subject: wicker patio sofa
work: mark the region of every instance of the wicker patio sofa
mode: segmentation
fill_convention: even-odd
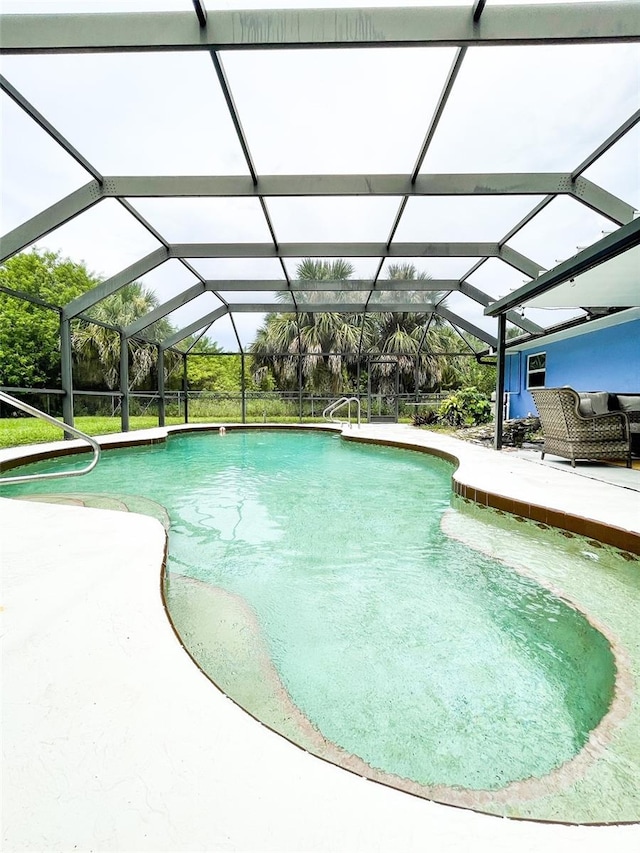
[[[626,411],[610,411],[609,406],[614,396],[603,392],[588,394],[580,394],[570,387],[532,389],[531,393],[540,417],[544,440],[542,459],[547,452],[570,460],[574,468],[577,460],[626,460],[627,467],[631,467],[632,433],[632,420],[635,421],[635,416]]]

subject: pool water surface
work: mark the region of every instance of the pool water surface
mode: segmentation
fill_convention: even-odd
[[[451,507],[451,464],[427,454],[342,441],[338,435],[294,430],[252,430],[175,435],[163,444],[109,451],[81,486],[105,507],[114,496],[122,507],[144,512],[161,504],[169,515],[170,529],[165,599],[174,625],[191,656],[220,688],[256,717],[311,752],[374,779],[435,799],[501,813],[565,820],[622,819],[637,813],[638,785],[627,786],[623,767],[615,784],[628,802],[606,810],[571,799],[566,815],[544,795],[571,782],[577,768],[594,763],[592,745],[601,741],[616,693],[616,659],[609,632],[599,630],[583,615],[580,595],[564,599],[552,574],[565,560],[554,544],[518,556],[516,572],[496,545],[502,540],[515,552],[521,537],[480,523]],[[637,586],[637,571],[612,563],[620,577],[593,563],[606,555],[573,551],[566,562],[565,581],[580,573],[605,602],[610,592],[593,582],[601,576]],[[69,479],[6,487],[6,496],[61,494],[73,501],[80,481]],[[82,467],[82,457],[65,457],[24,467],[25,472]],[[532,576],[528,560],[539,562]]]
[[[617,668],[610,642],[581,612],[531,578],[445,534],[442,515],[451,512],[451,464],[427,455],[342,441],[338,436],[294,431],[233,431],[175,436],[163,445],[106,452],[96,470],[82,480],[82,491],[141,495],[166,507],[170,520],[166,604],[189,651],[216,683],[254,715],[288,735],[309,748],[309,731],[361,762],[364,768],[421,786],[493,793],[521,780],[540,779],[575,758],[612,705]],[[78,491],[77,480],[59,480],[6,488],[14,494]],[[277,725],[270,714],[263,715],[266,694],[301,720]],[[30,467],[40,470],[78,463],[59,459]]]

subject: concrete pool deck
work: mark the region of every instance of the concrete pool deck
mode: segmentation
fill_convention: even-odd
[[[215,689],[185,654],[165,615],[159,586],[166,534],[158,521],[140,515],[1,499],[3,584],[3,826],[4,850],[196,851],[221,850],[436,850],[553,851],[637,850],[640,840],[640,826],[560,826],[505,820],[424,801],[368,781],[314,758],[256,722]],[[455,478],[461,487],[538,507],[629,533],[632,545],[640,532],[640,472],[630,471],[627,485],[617,485],[522,459],[515,453],[496,453],[446,436],[402,426],[364,426],[348,430],[349,437],[426,447],[461,459]],[[126,440],[161,440],[165,429],[127,435]],[[123,436],[105,438],[105,444],[119,444]],[[0,462],[16,456],[4,451]]]

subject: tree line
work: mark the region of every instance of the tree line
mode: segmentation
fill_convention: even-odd
[[[5,387],[60,388],[60,315],[56,307],[64,305],[99,284],[101,280],[89,272],[85,264],[61,258],[59,253],[36,250],[13,257],[0,270],[0,300],[0,385]],[[71,329],[73,356],[74,387],[81,390],[112,390],[119,387],[120,337],[117,329],[126,327],[158,306],[157,296],[138,282],[132,282],[98,303],[85,313],[92,320],[74,319]],[[152,342],[160,342],[176,330],[164,317],[144,331],[150,342],[134,339],[129,341],[129,369],[131,386],[138,390],[152,389],[155,378],[157,349]],[[190,383],[194,389],[215,386],[223,390],[238,390],[240,379],[239,359],[189,359]],[[181,357],[168,351],[165,364],[168,390],[180,388],[182,383]],[[220,353],[218,345],[205,337],[195,343],[193,352],[202,355]],[[185,348],[194,343],[194,338],[183,341]]]
[[[485,344],[469,335],[465,340],[435,312],[438,305],[446,305],[446,292],[420,290],[417,286],[415,290],[375,290],[368,304],[406,303],[406,311],[347,313],[339,310],[341,304],[365,301],[367,295],[347,290],[328,291],[320,289],[299,290],[296,295],[298,312],[290,310],[268,315],[258,332],[251,349],[254,359],[254,376],[272,379],[277,387],[284,390],[297,388],[300,370],[303,387],[307,392],[336,394],[345,390],[366,391],[368,381],[375,392],[394,393],[397,370],[400,393],[427,392],[472,385],[489,394],[495,386],[495,370],[479,364],[472,354],[486,348]],[[344,260],[322,261],[307,259],[297,266],[297,281],[305,282],[349,281],[355,272],[353,266]],[[396,281],[430,280],[431,276],[410,263],[388,265],[388,279]],[[330,301],[336,303],[336,312],[316,313],[304,308]],[[290,299],[288,291],[275,294],[282,301]],[[468,350],[469,356],[450,355]]]
[[[304,392],[337,394],[344,390],[365,391],[369,380],[374,390],[389,393],[397,369],[401,393],[409,393],[473,385],[488,393],[493,389],[494,372],[471,357],[453,356],[448,353],[485,348],[482,343],[467,336],[466,343],[434,310],[438,304],[446,304],[446,294],[419,290],[375,291],[371,301],[407,303],[407,311],[375,313],[343,313],[338,305],[364,301],[365,295],[346,290],[324,290],[309,288],[296,294],[298,312],[292,311],[287,291],[275,294],[284,303],[282,312],[268,314],[249,349],[250,356],[246,378],[249,389],[296,390],[300,375]],[[0,383],[4,387],[60,387],[59,310],[54,310],[101,283],[83,264],[59,257],[58,253],[34,250],[11,258],[0,270]],[[75,318],[71,327],[75,388],[89,390],[116,389],[119,385],[120,337],[116,329],[126,327],[158,306],[157,296],[138,282],[132,282],[86,311],[89,320]],[[196,390],[238,391],[240,387],[240,357],[206,358],[221,351],[217,344],[206,337],[185,339],[181,346],[194,345],[187,362],[189,387]],[[149,342],[131,339],[129,347],[130,383],[137,391],[156,388],[157,348],[151,343],[163,341],[176,330],[165,317],[144,331]],[[306,259],[297,266],[297,278],[303,282],[349,281],[355,270],[346,260],[322,261]],[[424,280],[431,277],[410,263],[390,265],[387,276],[393,280]],[[167,352],[165,362],[167,389],[182,387],[181,356]],[[338,303],[336,312],[314,313],[304,307],[329,301]],[[7,291],[31,297],[30,302]]]

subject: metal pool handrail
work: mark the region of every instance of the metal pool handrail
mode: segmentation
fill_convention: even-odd
[[[65,431],[88,442],[93,449],[93,458],[88,466],[79,470],[53,473],[24,475],[9,477],[0,477],[0,485],[22,482],[33,480],[50,479],[83,475],[89,473],[98,463],[101,451],[100,446],[94,439],[81,431],[23,402],[4,392],[0,391],[0,400],[5,402],[31,415],[61,428]]]
[[[323,419],[336,423],[345,423],[334,416],[335,412],[337,411],[345,405],[348,405],[348,422],[351,427],[351,402],[355,403],[357,407],[357,418],[358,428],[361,424],[361,409],[360,400],[356,397],[342,397],[327,406],[323,412]]]

